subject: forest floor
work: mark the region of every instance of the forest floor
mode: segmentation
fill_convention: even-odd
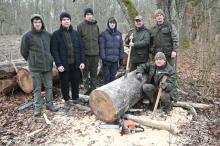
[[[73,104],[68,112],[65,112],[63,105],[63,101],[60,97],[59,89],[54,88],[54,97],[56,105],[60,106],[59,112],[55,113],[51,113],[44,108],[43,111],[52,123],[52,125],[46,126],[43,116],[38,118],[33,118],[33,106],[24,110],[18,111],[17,107],[24,103],[32,100],[32,96],[24,93],[18,89],[14,92],[6,95],[0,95],[0,145],[25,145],[29,144],[36,145],[75,145],[90,146],[95,145],[102,146],[106,145],[119,146],[141,146],[156,145],[160,146],[173,145],[220,145],[220,70],[220,60],[217,61],[213,70],[211,71],[207,82],[202,82],[201,77],[202,75],[195,60],[196,60],[196,52],[192,49],[190,50],[180,50],[178,54],[179,55],[177,68],[178,74],[178,87],[180,91],[178,94],[179,100],[183,101],[213,104],[213,108],[208,110],[196,110],[198,115],[197,119],[193,119],[191,114],[187,110],[177,107],[174,108],[170,115],[166,115],[159,109],[156,119],[171,123],[176,124],[181,132],[177,135],[173,135],[164,130],[153,129],[146,127],[144,133],[137,133],[121,136],[121,135],[118,129],[100,129],[98,126],[104,122],[99,120],[90,112],[81,111]],[[21,58],[19,51],[20,40],[20,36],[0,36],[0,50],[1,52],[0,61]],[[135,115],[149,116],[150,110],[146,112],[140,113],[135,113]],[[29,134],[37,130],[42,128],[42,131],[33,135]],[[139,103],[145,108],[146,106]]]

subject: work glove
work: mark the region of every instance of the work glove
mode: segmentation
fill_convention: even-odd
[[[139,74],[136,74],[136,78],[140,81],[141,81],[143,77],[141,73],[137,73]]]
[[[120,59],[119,61],[119,65],[122,66],[123,64],[123,59]]]
[[[164,90],[168,87],[168,83],[166,82],[161,82],[159,86],[161,88]]]

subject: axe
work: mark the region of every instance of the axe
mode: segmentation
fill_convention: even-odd
[[[130,59],[131,51],[132,47],[130,46],[129,45],[128,56],[126,66],[126,70],[125,71],[124,80],[126,78],[129,71],[129,67]],[[132,39],[129,41],[132,42],[133,40],[133,32],[131,35]]]

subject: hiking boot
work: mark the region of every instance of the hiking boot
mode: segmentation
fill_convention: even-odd
[[[171,105],[167,105],[163,107],[162,110],[167,114],[169,114],[172,109],[173,109]]]
[[[59,107],[54,105],[49,105],[51,106],[46,106],[46,109],[51,111],[52,112],[57,112],[59,109]]]
[[[64,106],[64,108],[67,112],[70,108],[70,101],[68,100],[69,101],[65,101]]]
[[[79,99],[73,100],[73,103],[76,104],[81,104],[83,103],[79,100],[81,99]]]
[[[39,117],[41,114],[41,109],[35,109],[34,112],[34,117]]]

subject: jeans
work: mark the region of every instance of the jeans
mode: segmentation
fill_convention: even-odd
[[[106,84],[114,80],[115,78],[115,76],[117,72],[118,66],[118,62],[115,62],[103,61],[104,78],[104,83]]]

